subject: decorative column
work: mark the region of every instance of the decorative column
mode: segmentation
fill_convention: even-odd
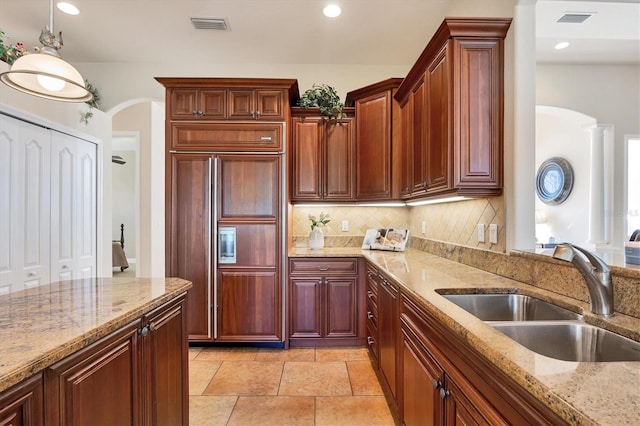
[[[605,149],[605,131],[607,126],[596,125],[596,126],[589,128],[591,138],[590,145],[590,175],[589,208],[589,227],[588,242],[594,244],[606,244],[608,236],[606,230],[608,229],[607,225],[606,208],[609,191],[608,184],[611,178],[610,173],[606,173],[608,168],[607,161],[610,157]]]

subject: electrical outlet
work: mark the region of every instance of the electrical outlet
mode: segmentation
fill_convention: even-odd
[[[489,227],[489,237],[490,243],[495,244],[499,243],[498,242],[498,229],[497,224],[490,224]]]
[[[349,228],[349,224],[348,220],[343,220],[341,224],[341,230],[344,232],[348,232]]]
[[[477,234],[478,242],[485,242],[485,225],[483,224],[478,224],[477,227]]]
[[[426,234],[426,222],[424,221],[422,221],[421,226],[421,230],[422,234]]]

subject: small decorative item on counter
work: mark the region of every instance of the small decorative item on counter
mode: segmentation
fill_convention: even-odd
[[[409,229],[390,229],[369,229],[366,233],[363,242],[362,249],[393,251],[404,251],[409,237]]]
[[[632,233],[631,237],[629,242],[624,242],[625,258],[625,263],[628,264],[640,265],[640,228]]]
[[[325,214],[321,212],[318,220],[314,215],[309,215],[308,217],[311,223],[311,231],[309,235],[309,247],[312,249],[320,249],[324,247],[324,236],[320,228],[330,222],[329,214]]]

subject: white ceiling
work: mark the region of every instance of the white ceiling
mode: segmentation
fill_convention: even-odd
[[[213,57],[220,63],[341,64],[373,64],[404,65],[413,63],[440,22],[452,0],[337,0],[343,7],[343,15],[332,20],[324,17],[320,11],[329,0],[69,0],[82,10],[79,16],[69,16],[55,9],[54,31],[63,31],[65,44],[60,54],[69,62],[97,63],[104,62],[157,62],[159,58],[188,61],[202,55]],[[615,62],[640,63],[640,0],[590,2],[538,0],[537,7],[538,60],[548,62]],[[0,0],[0,26],[12,42],[23,42],[26,47],[39,46],[37,39],[41,29],[49,23],[49,0]],[[195,30],[190,21],[191,17],[227,19],[229,31]],[[559,24],[555,22],[564,12],[597,12],[583,24]],[[553,51],[553,45],[564,40],[571,42],[571,46],[563,51]]]

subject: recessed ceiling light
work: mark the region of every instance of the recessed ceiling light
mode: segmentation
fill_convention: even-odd
[[[564,49],[569,46],[569,42],[561,42],[555,45],[555,49],[558,50]]]
[[[59,10],[70,15],[77,15],[79,14],[79,10],[77,7],[70,3],[66,2],[58,2],[56,5]]]
[[[331,18],[339,16],[341,13],[341,9],[338,5],[334,4],[328,4],[323,10],[323,14],[328,17],[332,17]]]

